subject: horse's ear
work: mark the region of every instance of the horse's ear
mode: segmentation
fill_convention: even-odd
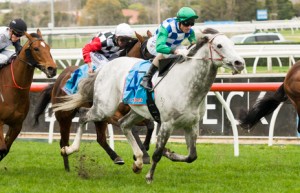
[[[135,34],[137,38],[139,41],[140,42],[144,42],[144,38],[139,34],[136,32],[135,33]]]
[[[152,33],[148,30],[147,29],[147,34],[148,38],[152,37]]]
[[[209,35],[210,34],[207,34],[201,37],[201,38],[204,42],[208,42],[210,38]]]
[[[42,37],[41,31],[38,29],[37,30],[37,34],[40,36],[38,37]]]
[[[25,35],[30,41],[32,37],[31,36],[31,35],[26,32],[24,32]]]

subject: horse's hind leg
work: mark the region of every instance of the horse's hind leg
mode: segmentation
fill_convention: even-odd
[[[140,138],[139,135],[139,128],[136,127],[138,126],[134,126],[132,129],[132,133],[138,145],[142,151],[143,153],[143,163],[146,164],[150,164],[150,157]],[[135,156],[133,156],[133,159],[136,160]],[[148,131],[147,132],[148,134]]]
[[[143,158],[143,153],[137,143],[132,133],[132,128],[134,125],[134,124],[139,122],[143,120],[144,118],[140,116],[133,111],[132,110],[122,118],[119,120],[120,126],[123,132],[132,148],[134,156],[135,156],[136,160],[133,165],[133,171],[136,173],[140,173],[142,169],[143,165],[143,161],[142,156]]]
[[[101,122],[94,122],[96,128],[97,140],[97,141],[110,157],[114,162],[115,164],[122,165],[124,164],[124,160],[113,150],[110,147],[107,143],[106,136],[107,124],[108,123],[103,121]]]
[[[197,134],[198,130],[196,126],[194,129],[185,130],[185,136],[186,142],[189,152],[188,156],[185,156],[174,153],[176,152],[171,152],[171,151],[167,149],[168,150],[164,152],[164,156],[173,161],[184,162],[190,163],[197,159],[196,142],[197,138]]]
[[[70,129],[72,122],[72,118],[74,117],[70,117],[60,116],[62,112],[57,112],[56,114],[56,118],[59,124],[60,130],[60,134],[61,138],[60,141],[61,155],[63,158],[64,163],[64,167],[66,171],[70,171],[68,156],[70,153],[70,151],[68,149],[69,145],[69,141]],[[61,118],[62,117],[64,118]]]

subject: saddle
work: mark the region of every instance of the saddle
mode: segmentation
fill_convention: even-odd
[[[6,66],[12,63],[12,62],[17,56],[16,52],[15,54],[14,54],[7,60],[8,61],[4,63],[0,63],[0,69],[1,69]]]
[[[180,63],[184,61],[185,60],[183,56],[179,55],[175,55],[169,58],[161,59],[159,61],[159,67],[158,69],[160,78],[161,77],[166,75],[170,69],[170,67],[177,63]]]

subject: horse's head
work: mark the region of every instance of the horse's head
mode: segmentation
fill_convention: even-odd
[[[147,60],[148,60],[154,57],[154,56],[149,53],[146,47],[147,41],[152,35],[150,31],[148,29],[147,33],[147,37],[144,37],[136,32],[135,33],[137,40],[133,46],[132,47],[127,54],[127,56],[132,57],[141,58]]]
[[[45,73],[48,78],[53,78],[56,74],[57,66],[52,57],[50,52],[50,48],[45,42],[42,38],[42,34],[38,28],[37,33],[33,33],[29,34],[25,32],[25,34],[28,39],[28,40],[23,47],[22,51],[21,51],[20,55],[25,54],[25,58],[21,58],[26,61],[26,63],[34,67],[36,67]]]
[[[212,63],[213,63],[219,67],[223,67],[232,69],[234,75],[235,74],[239,73],[244,69],[245,65],[245,61],[236,51],[234,47],[234,43],[225,35],[221,33],[220,33],[216,30],[209,28],[208,28],[203,31],[204,35],[202,38],[201,44],[203,45],[203,44],[207,43],[208,47],[208,53],[209,57],[207,59],[212,61]]]

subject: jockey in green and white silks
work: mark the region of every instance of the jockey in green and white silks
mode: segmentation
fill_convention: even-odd
[[[187,51],[181,44],[184,39],[188,39],[191,44],[196,42],[195,32],[191,27],[194,25],[195,21],[198,17],[193,9],[187,7],[183,7],[177,12],[177,17],[171,18],[164,20],[157,30],[155,35],[148,40],[147,47],[148,51],[153,55],[156,55],[151,66],[147,73],[144,77],[140,85],[149,90],[153,89],[151,81],[153,75],[157,71],[160,59],[167,58],[172,54],[181,55],[186,55]]]

